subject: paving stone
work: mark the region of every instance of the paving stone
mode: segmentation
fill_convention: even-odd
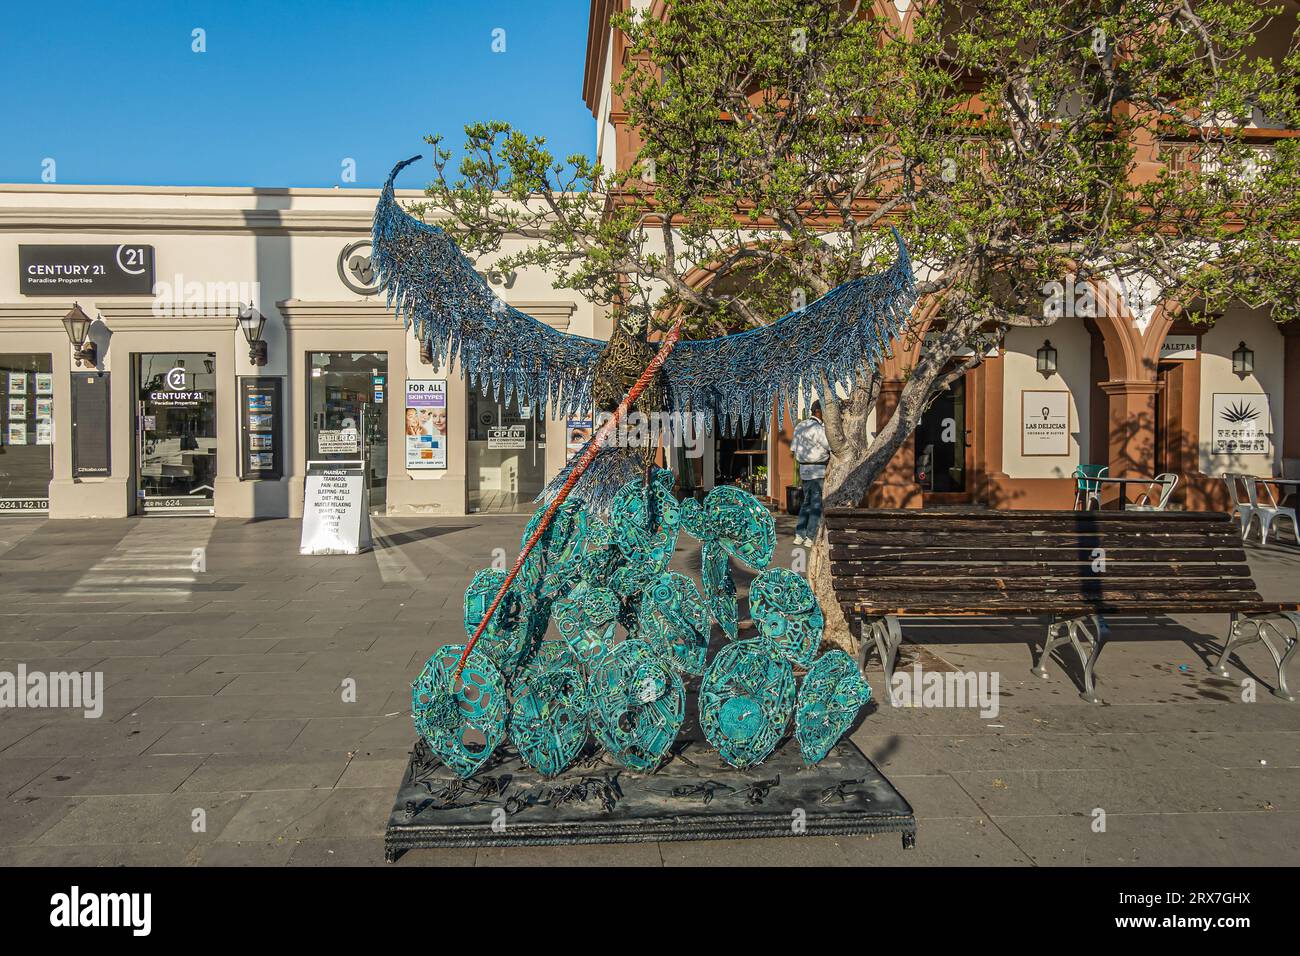
[[[221,842],[271,841],[334,838],[382,838],[395,791],[385,788],[314,791],[295,790],[254,793],[221,833]]]
[[[166,794],[175,791],[196,769],[202,761],[201,757],[185,755],[181,756],[144,756],[138,757],[82,756],[65,758],[40,773],[17,792],[15,796],[94,795]]]
[[[1039,865],[1160,866],[1194,868],[1206,866],[1293,866],[1300,855],[1300,813],[1250,812],[1106,814],[1104,832],[1094,832],[1091,818],[997,817],[997,825]]]
[[[194,844],[211,842],[237,813],[248,797],[240,793],[187,793],[183,794],[136,794],[128,796],[92,796],[84,798],[55,824],[43,832],[34,842],[44,846],[60,845],[73,846],[114,844],[122,845],[160,844],[189,847]]]
[[[305,720],[216,720],[171,725],[149,748],[149,754],[256,753],[287,749],[305,725]],[[156,725],[149,725],[152,730],[162,729]]]
[[[133,727],[101,720],[77,719],[44,725],[3,750],[5,757],[54,755],[65,756],[98,756],[102,755],[139,756],[163,735],[164,728]]]
[[[346,752],[328,751],[294,751],[266,753],[221,753],[199,758],[199,764],[180,786],[181,791],[199,791],[230,790],[249,791],[330,789],[336,786],[350,763]]]

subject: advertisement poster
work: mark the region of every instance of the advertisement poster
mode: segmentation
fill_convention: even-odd
[[[593,422],[590,418],[582,419],[569,418],[567,422],[566,435],[566,462],[572,460],[581,450],[584,444],[593,436]]]
[[[27,388],[27,373],[20,373],[10,372],[8,378],[8,390],[10,395],[25,395]]]
[[[404,429],[406,454],[407,470],[444,469],[448,468],[448,436],[447,381],[443,379],[408,380],[406,384]]]
[[[27,402],[25,398],[22,399],[10,399],[8,405],[8,417],[11,419],[26,419],[27,415]]]
[[[27,445],[27,436],[25,423],[11,423],[8,427],[8,445]]]
[[[37,421],[36,434],[36,445],[48,445],[53,444],[53,423],[51,419],[40,419]]]
[[[35,390],[37,395],[53,395],[53,375],[50,373],[35,373]]]
[[[35,417],[39,419],[49,418],[53,418],[53,400],[50,398],[41,398],[37,397],[35,405]]]
[[[1027,391],[1022,391],[1022,456],[1066,456],[1070,454],[1070,416],[1069,393],[1065,391]]]
[[[1249,455],[1270,453],[1272,426],[1269,396],[1263,393],[1214,393],[1212,401],[1213,424],[1212,429],[1212,453],[1216,455]]]

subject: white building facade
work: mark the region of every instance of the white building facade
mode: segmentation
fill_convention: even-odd
[[[527,510],[545,481],[560,469],[584,423],[545,419],[537,409],[506,407],[468,388],[457,371],[432,363],[394,316],[368,272],[369,236],[377,190],[99,187],[50,185],[0,186],[0,385],[5,391],[0,448],[0,511],[65,518],[118,517],[137,514],[200,514],[251,518],[300,516],[308,460],[365,460],[370,511],[390,515],[448,515]],[[562,330],[603,337],[593,306],[530,270],[500,276],[485,263],[482,271],[502,299]],[[265,365],[257,365],[236,316],[251,307],[264,316]],[[63,320],[76,306],[92,321],[87,338],[95,360],[80,362]],[[413,190],[398,192],[401,200],[423,198]]]

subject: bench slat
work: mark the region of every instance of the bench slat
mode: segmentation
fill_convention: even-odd
[[[988,592],[1012,592],[1035,591],[1045,594],[1123,594],[1132,592],[1161,593],[1165,585],[1175,583],[1182,593],[1255,592],[1256,586],[1251,578],[1179,577],[1172,582],[1168,578],[1154,577],[1131,578],[1098,576],[990,577],[962,576],[921,579],[911,576],[834,577],[834,588],[841,593],[943,592],[955,601],[961,600],[962,595],[978,595]]]
[[[886,544],[855,546],[833,544],[829,551],[833,562],[879,561],[883,563],[921,560],[941,562],[1032,561],[1057,561],[1092,562],[1094,548],[1090,546],[1070,548],[1024,547],[929,547],[922,549],[909,546]],[[1199,562],[1222,564],[1240,564],[1246,561],[1245,551],[1239,546],[1231,548],[1181,548],[1123,547],[1108,543],[1105,547],[1108,562],[1140,562],[1144,561]]]
[[[1146,544],[1153,547],[1172,545],[1188,548],[1211,547],[1235,542],[1239,547],[1241,540],[1231,533],[1210,533],[1205,530],[1168,531],[1148,530],[1138,533],[1116,534],[1065,530],[1022,533],[1017,531],[986,528],[981,531],[952,532],[937,526],[929,530],[914,529],[867,532],[832,531],[828,534],[831,545],[870,545],[874,543],[912,546],[917,547],[938,544],[950,546],[999,548],[1012,547],[1094,547],[1123,543],[1130,547]]]
[[[832,559],[831,572],[837,583],[842,579],[878,580],[883,578],[914,579],[941,577],[952,580],[972,578],[1047,578],[1101,580],[1112,578],[1151,578],[1165,581],[1172,577],[1218,580],[1251,579],[1252,573],[1249,565],[1119,561],[1108,557],[1105,572],[1093,572],[1091,560],[1068,562],[983,563],[965,562],[961,564],[909,562],[839,562]]]
[[[841,601],[842,611],[850,618],[875,617],[891,614],[901,617],[920,617],[933,618],[1005,615],[1081,614],[1092,613],[1145,617],[1159,613],[1216,613],[1245,612],[1253,614],[1280,611],[1300,611],[1300,604],[1238,600],[1235,595],[1233,600],[1190,602],[1173,604],[1152,602],[1136,605],[1103,601],[1072,604],[1065,602],[1048,606],[1041,602],[1031,602],[1019,605],[1008,602],[993,606],[966,607],[954,604],[942,607],[871,604]]]
[[[996,608],[1001,605],[1033,607],[1049,607],[1055,603],[1074,604],[1105,603],[1138,607],[1147,605],[1177,608],[1185,604],[1212,603],[1204,590],[1182,591],[1175,589],[1135,591],[1108,591],[1094,595],[1081,593],[1077,590],[1054,593],[1035,589],[996,591],[984,593],[970,592],[958,595],[939,591],[930,592],[913,590],[884,591],[873,588],[868,591],[849,589],[836,589],[840,600],[860,607],[951,608]],[[1232,592],[1232,601],[1241,603],[1261,601],[1259,594],[1253,591]]]
[[[869,524],[893,523],[924,527],[928,524],[951,525],[980,524],[986,529],[999,524],[1010,524],[1020,528],[1035,525],[1059,528],[1066,524],[1077,525],[1090,524],[1121,525],[1145,522],[1168,525],[1183,524],[1215,525],[1224,524],[1231,526],[1232,517],[1220,511],[928,511],[873,509],[848,509],[833,507],[824,512],[823,519],[833,527],[858,527]]]

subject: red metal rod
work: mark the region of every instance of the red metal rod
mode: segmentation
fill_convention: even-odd
[[[572,469],[566,481],[548,507],[538,526],[523,547],[512,568],[500,587],[492,603],[462,653],[452,678],[453,689],[463,670],[469,656],[519,571],[560,507],[589,465],[606,443],[609,435],[628,411],[630,407],[654,378],[679,339],[683,320],[679,317],[664,338],[658,351],[612,415],[596,433],[582,456]]]

